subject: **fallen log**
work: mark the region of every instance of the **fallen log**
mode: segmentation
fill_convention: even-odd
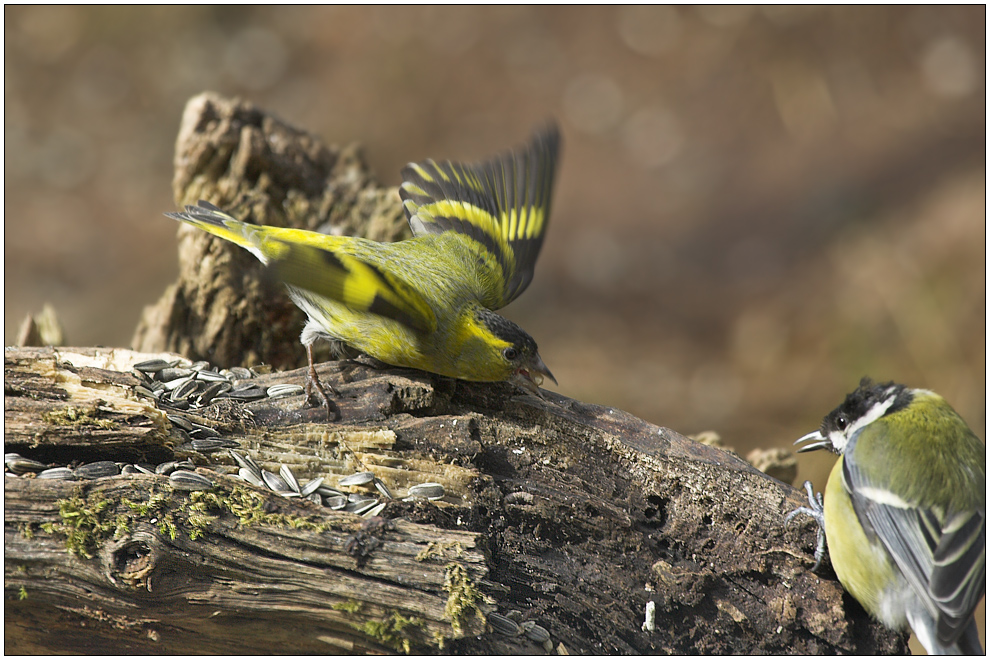
[[[815,534],[810,520],[785,527],[784,515],[803,503],[803,494],[726,452],[609,408],[548,393],[541,399],[501,384],[471,383],[355,361],[321,363],[319,376],[339,390],[334,418],[306,401],[298,332],[303,319],[250,254],[184,227],[180,233],[180,278],[144,316],[134,337],[136,351],[91,348],[5,348],[5,650],[9,653],[532,653],[905,653],[907,638],[877,625],[847,596],[827,567],[818,576],[810,571]],[[395,240],[406,231],[396,190],[378,187],[354,146],[337,150],[245,103],[205,93],[189,101],[177,144],[175,190],[179,206],[204,198],[258,221]],[[233,369],[264,362],[269,369]]]

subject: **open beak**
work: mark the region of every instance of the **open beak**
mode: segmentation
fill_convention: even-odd
[[[525,389],[542,398],[539,388],[542,384],[545,376],[557,384],[557,380],[543,362],[540,356],[537,353],[528,364],[516,370],[509,380],[513,383]]]
[[[806,442],[809,443],[797,449],[797,453],[802,453],[822,449],[827,449],[834,452],[832,444],[827,438],[823,436],[820,430],[816,430],[803,436],[794,442],[795,445]]]

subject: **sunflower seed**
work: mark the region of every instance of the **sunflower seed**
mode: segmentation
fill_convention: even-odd
[[[213,383],[217,382],[222,383],[229,383],[228,378],[215,370],[202,370],[197,372],[197,379]]]
[[[120,470],[115,462],[109,461],[99,461],[79,466],[74,470],[74,474],[77,478],[86,479],[95,479],[108,476],[114,476],[119,474]]]
[[[149,465],[141,464],[135,464],[132,466],[140,472],[146,474],[156,474],[154,467]]]
[[[489,613],[486,617],[489,624],[494,632],[507,636],[516,636],[520,634],[520,628],[517,623],[498,613]]]
[[[134,389],[135,394],[141,397],[155,399],[157,398],[154,392],[148,388],[142,385],[137,385]]]
[[[224,394],[224,397],[242,401],[251,401],[261,399],[267,397],[267,390],[254,384],[249,384],[236,387]]]
[[[375,487],[385,498],[389,499],[393,499],[392,493],[390,491],[387,487],[380,479],[376,477],[373,482]]]
[[[135,465],[131,464],[127,464],[122,467],[120,473],[122,475],[128,476],[132,475],[143,474]]]
[[[314,492],[304,497],[314,503],[318,505],[322,505],[322,497],[318,493]]]
[[[166,418],[175,426],[185,431],[192,431],[194,427],[191,421],[182,415],[170,414],[166,413]]]
[[[542,643],[550,639],[550,634],[546,629],[532,621],[525,621],[520,624],[520,628],[528,638],[538,643]]]
[[[25,458],[15,453],[9,453],[5,455],[5,465],[13,472],[19,475],[31,472],[38,472],[47,468],[47,465],[34,460]]]
[[[360,514],[364,517],[369,518],[379,515],[386,507],[387,503],[381,502],[375,506],[365,511]]]
[[[357,504],[350,504],[344,509],[357,515],[361,515],[376,507],[378,503],[377,500],[372,499],[368,501]]]
[[[275,398],[298,395],[303,393],[305,389],[301,386],[296,384],[276,384],[267,389],[268,398]]]
[[[249,379],[253,377],[253,373],[249,369],[242,367],[233,367],[228,370],[230,375],[233,379],[240,380]]]
[[[373,501],[377,499],[360,493],[352,493],[347,495],[347,499],[349,503],[353,504],[357,504],[369,501]]]
[[[168,475],[178,469],[194,469],[195,467],[193,463],[187,460],[188,461],[170,461],[160,464],[155,469],[156,474]]]
[[[193,422],[191,422],[192,426],[192,430],[190,431],[190,435],[195,438],[219,437],[221,433],[210,427]]]
[[[263,481],[272,490],[277,492],[280,491],[288,491],[291,489],[280,476],[263,469],[261,472]]]
[[[207,490],[214,487],[214,483],[208,478],[198,473],[185,470],[176,470],[169,475],[169,482],[175,488],[180,490],[193,491]]]
[[[250,469],[260,476],[261,472],[260,466],[248,455],[243,455],[235,450],[230,450],[229,453],[231,456],[239,466]]]
[[[72,469],[65,467],[57,467],[44,470],[37,474],[37,478],[42,479],[48,479],[71,480],[74,478],[74,472]]]
[[[297,498],[301,497],[299,493],[295,491],[288,490],[284,491],[276,491],[276,494],[286,498]]]
[[[310,481],[300,489],[300,494],[304,496],[315,495],[320,498],[320,494],[317,491],[324,479],[323,477],[317,477]]]
[[[157,372],[156,379],[167,384],[174,381],[194,376],[195,372],[190,369],[174,367],[168,367]]]
[[[325,497],[334,497],[343,496],[346,500],[346,495],[342,492],[336,489],[323,485],[317,486],[316,492]]]
[[[240,444],[230,439],[217,437],[200,439],[195,439],[191,442],[193,450],[201,452],[210,452],[225,448],[237,447]]]
[[[374,480],[375,476],[373,472],[359,472],[339,479],[338,486],[355,486],[368,484]]]
[[[169,398],[172,402],[183,401],[189,399],[191,395],[197,392],[201,384],[200,382],[190,378],[173,389]]]
[[[250,468],[242,467],[238,471],[238,476],[243,480],[254,485],[261,487],[266,487],[266,486],[260,475]]]
[[[332,496],[330,497],[326,497],[323,501],[326,506],[334,510],[339,510],[344,509],[348,504],[346,496]]]
[[[154,374],[159,372],[164,369],[173,367],[177,365],[179,361],[170,362],[160,359],[153,359],[134,364],[133,368],[141,372]]]
[[[210,366],[209,362],[205,361],[198,361],[189,366],[191,370],[199,372],[209,367]]]
[[[445,495],[445,490],[443,485],[433,482],[428,482],[412,486],[408,490],[408,497],[413,499],[422,498],[430,500],[437,500],[442,499]]]
[[[204,407],[208,405],[223,389],[225,382],[214,382],[206,387],[199,393],[194,402],[199,406]]]
[[[291,490],[298,494],[300,493],[300,486],[295,476],[287,465],[280,465],[279,474]]]

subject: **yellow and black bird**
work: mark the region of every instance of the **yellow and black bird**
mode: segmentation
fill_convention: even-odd
[[[536,342],[521,327],[493,312],[516,299],[529,285],[548,224],[554,175],[560,140],[555,124],[539,129],[525,147],[476,164],[426,161],[405,166],[400,194],[414,238],[394,243],[382,243],[356,237],[332,236],[310,231],[254,225],[238,221],[206,201],[169,215],[250,250],[286,284],[291,300],[309,316],[300,338],[309,357],[310,379],[331,406],[313,365],[312,344],[319,339],[342,343],[385,363],[472,381],[509,381],[537,394],[545,376],[555,380],[538,353]]]

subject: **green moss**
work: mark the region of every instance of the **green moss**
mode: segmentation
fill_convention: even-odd
[[[338,611],[342,611],[354,614],[361,610],[362,604],[352,599],[350,600],[332,605],[332,609]]]
[[[77,495],[69,499],[58,501],[60,522],[43,524],[42,528],[47,532],[66,536],[66,548],[72,553],[85,558],[92,558],[100,542],[117,534],[119,526],[126,525],[126,519],[122,517],[103,515],[112,502],[97,495],[85,499]]]
[[[407,617],[392,609],[387,616],[381,619],[370,620],[362,624],[354,624],[355,628],[382,645],[394,650],[410,654],[414,642],[413,637],[421,636],[424,624],[423,620],[417,617]]]
[[[435,558],[444,559],[448,550],[453,550],[454,558],[459,558],[463,556],[464,550],[460,542],[456,541],[446,542],[435,542],[431,541],[424,550],[420,551],[414,559],[421,562],[431,558]]]
[[[28,597],[28,593],[25,587],[21,586],[19,590],[18,597],[19,600],[26,600]]]
[[[216,488],[211,491],[197,491],[190,493],[189,503],[184,510],[191,516],[198,515],[202,531],[214,516],[210,515],[228,512],[234,515],[242,526],[266,525],[280,528],[285,527],[317,532],[324,532],[334,528],[324,520],[314,521],[308,518],[266,511],[266,498],[261,494],[243,487],[235,485],[228,491],[222,488]]]
[[[30,540],[34,538],[34,532],[33,523],[22,523],[18,525],[18,530],[21,536],[26,539]]]
[[[54,426],[71,426],[92,425],[107,430],[112,430],[118,428],[118,424],[109,419],[105,419],[93,416],[90,411],[83,410],[73,406],[68,406],[64,408],[50,411],[42,414],[42,419],[47,423]]]
[[[58,502],[60,522],[42,524],[41,528],[48,533],[65,536],[66,548],[72,553],[88,559],[93,557],[101,543],[109,539],[119,540],[130,533],[135,523],[150,518],[157,518],[158,526],[162,534],[175,538],[176,528],[171,512],[166,511],[170,501],[166,494],[154,494],[145,502],[134,502],[127,498],[108,499],[98,492],[84,499],[80,494]]]
[[[84,499],[80,494],[58,502],[60,521],[40,525],[45,532],[65,536],[67,549],[72,553],[85,558],[92,558],[102,542],[110,538],[119,539],[130,533],[136,521],[155,524],[162,535],[174,540],[182,527],[192,541],[201,538],[220,514],[232,513],[243,526],[265,525],[324,532],[333,528],[331,524],[322,520],[269,512],[265,508],[266,499],[260,494],[239,486],[233,486],[229,491],[219,487],[209,491],[193,491],[179,505],[170,493],[154,492],[143,502],[136,502],[127,498],[107,499],[97,492]],[[32,533],[29,528],[21,528],[22,535]]]
[[[453,561],[445,567],[444,589],[449,595],[445,610],[445,615],[451,623],[455,636],[461,636],[463,632],[463,624],[468,616],[474,616],[479,618],[483,625],[485,621],[485,616],[478,606],[479,601],[484,599],[483,594],[475,587],[463,565]]]

